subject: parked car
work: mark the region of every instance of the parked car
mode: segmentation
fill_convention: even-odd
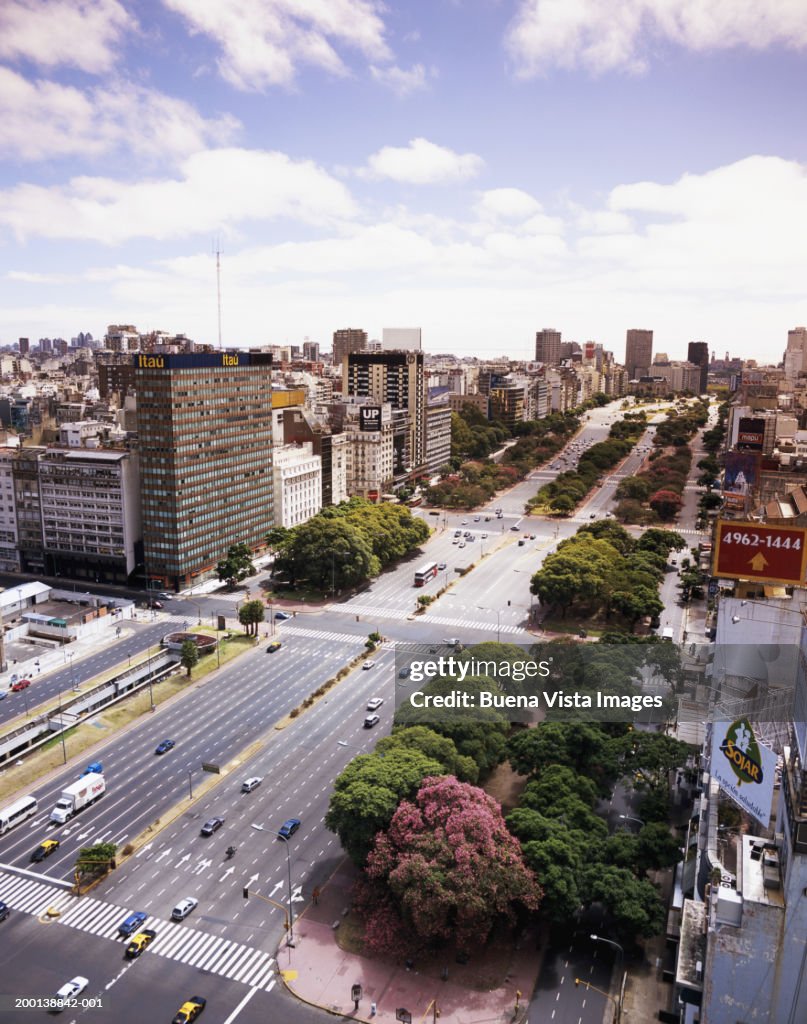
[[[279,837],[285,840],[291,837],[299,828],[301,824],[301,820],[297,818],[290,818],[283,823],[278,831]]]
[[[210,836],[221,828],[224,823],[224,819],[217,816],[209,819],[204,823],[200,831],[200,834],[205,837]]]
[[[121,923],[118,928],[118,936],[125,938],[129,938],[145,921],[148,915],[144,912],[133,912],[126,917]]]
[[[172,749],[175,745],[175,741],[171,739],[165,739],[156,747],[155,752],[156,755],[161,755],[167,752]]]

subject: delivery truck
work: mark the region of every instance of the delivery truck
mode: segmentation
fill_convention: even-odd
[[[103,774],[89,773],[65,788],[50,815],[50,821],[62,825],[74,815],[101,797],[105,791],[105,780]]]

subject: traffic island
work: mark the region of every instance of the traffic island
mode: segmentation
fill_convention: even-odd
[[[356,949],[360,939],[360,923],[351,917],[351,893],[359,872],[347,859],[319,890],[316,905],[312,901],[294,924],[298,948],[278,950],[278,965],[287,990],[300,1000],[335,1015],[363,1021],[396,1022],[399,1011],[406,1010],[414,1023],[433,1016],[436,1006],[442,1024],[466,1024],[483,1021],[508,1022],[521,1019],[540,972],[543,956],[539,932],[533,925],[516,934],[499,932],[489,944],[464,962],[450,945],[421,962],[401,963],[367,956]],[[359,987],[357,1009],[353,986]]]

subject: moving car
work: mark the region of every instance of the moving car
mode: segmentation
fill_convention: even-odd
[[[455,646],[459,643],[459,639],[455,637],[451,637],[447,638],[443,638],[443,643],[451,646]]]
[[[56,998],[62,1000],[69,1000],[75,998],[86,988],[89,983],[87,978],[80,976],[76,976],[68,982],[63,985],[56,993]],[[58,1013],[65,1008],[64,1006],[53,1007]]]
[[[281,649],[282,645],[281,641],[273,641],[268,644],[266,649],[268,653],[272,653],[277,651],[277,650]]]
[[[127,916],[118,928],[118,935],[124,938],[129,938],[145,921],[148,915],[144,912],[133,912]]]
[[[284,621],[292,618],[291,614],[281,610],[276,612],[274,616],[275,620]]]
[[[241,790],[242,793],[250,793],[260,785],[262,781],[262,777],[250,777],[242,783]]]
[[[200,831],[201,836],[209,836],[220,829],[224,823],[224,819],[220,817],[213,817],[205,822]]]
[[[301,824],[301,820],[297,818],[290,818],[284,822],[278,831],[279,837],[285,840],[292,836],[299,828]]]
[[[474,522],[478,522],[481,520],[481,516],[477,515],[472,518],[474,518]]]
[[[4,902],[0,900],[0,921],[4,920],[8,917],[9,911],[8,905]]]
[[[134,937],[126,949],[125,954],[126,958],[133,959],[139,957],[142,953],[155,938],[157,933],[152,929],[146,929],[134,936]]]
[[[31,854],[30,861],[36,863],[40,862],[57,850],[60,844],[59,840],[51,839],[47,839],[40,844]]]
[[[376,697],[369,700],[366,707],[367,711],[374,711],[378,709],[384,702],[382,698]]]
[[[164,601],[172,599],[173,595],[166,592],[162,592],[157,595],[159,599]]]
[[[448,565],[444,562],[440,562],[442,563],[438,563],[438,571],[442,571],[446,569]]]
[[[151,602],[151,607],[154,609],[162,610],[163,606],[163,605],[159,600],[155,600]]]
[[[371,728],[380,722],[380,716],[376,714],[372,714],[365,717],[364,722],[364,728]]]
[[[483,539],[487,539],[488,537],[488,533],[486,532],[482,532],[481,537]]]
[[[170,750],[175,746],[175,742],[171,739],[165,739],[159,744],[155,750],[155,755],[161,755]]]
[[[370,670],[375,666],[375,662],[372,660],[368,660],[363,663],[362,670]]]
[[[184,920],[198,904],[198,899],[191,897],[184,897],[173,909],[171,915],[172,920],[177,921]]]
[[[192,1024],[202,1012],[206,1005],[206,999],[199,996],[194,996],[184,1002],[177,1012],[172,1021],[172,1024]]]
[[[103,766],[101,761],[95,761],[87,765],[87,766],[82,773],[82,777],[91,774],[103,774]]]
[[[31,679],[21,679],[11,685],[11,692],[19,692],[25,689],[31,685]]]
[[[398,674],[399,678],[403,679],[409,677],[412,669],[408,666],[403,666],[405,667],[401,668]]]

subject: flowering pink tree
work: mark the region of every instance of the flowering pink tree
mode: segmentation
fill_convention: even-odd
[[[408,939],[427,943],[455,938],[460,949],[484,944],[497,917],[512,920],[516,904],[535,911],[543,893],[533,873],[525,866],[518,841],[507,830],[499,805],[482,790],[452,777],[425,777],[413,802],[402,800],[387,830],[379,833],[367,861],[364,880],[357,889],[357,906],[365,918],[365,943],[376,953],[401,955]]]

